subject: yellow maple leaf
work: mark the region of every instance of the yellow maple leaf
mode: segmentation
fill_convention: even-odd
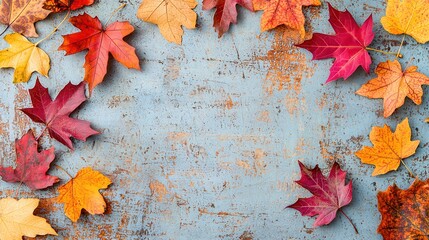
[[[408,118],[405,118],[398,126],[393,134],[389,126],[385,125],[382,127],[373,127],[370,134],[370,139],[374,146],[374,147],[365,146],[360,150],[356,152],[356,156],[360,158],[363,163],[375,165],[375,168],[372,174],[374,176],[386,173],[393,170],[396,170],[404,159],[414,154],[420,142],[419,140],[411,141],[411,130],[409,125]]]
[[[50,225],[44,218],[33,215],[34,210],[35,210],[39,203],[39,199],[20,199],[18,200],[11,198],[0,199],[0,240],[22,240],[22,236],[31,237],[36,237],[36,235],[47,235],[45,234],[58,235],[55,231]]]
[[[382,25],[385,29],[387,31],[392,34],[407,34],[411,36],[418,42],[423,44],[429,41],[429,10],[428,6],[429,4],[429,0],[387,0],[386,16],[382,17],[381,20]]]
[[[15,71],[13,81],[15,83],[27,82],[30,78],[32,72],[36,71],[40,73],[45,76],[47,76],[50,68],[50,60],[48,55],[41,49],[37,47],[37,45],[30,42],[23,36],[17,33],[13,33],[5,36],[5,41],[9,43],[10,47],[6,49],[0,51],[0,68],[9,68],[7,67],[15,68]]]
[[[197,15],[192,9],[196,8],[197,2],[194,0],[143,0],[137,12],[137,17],[147,22],[157,24],[163,37],[170,42],[181,44],[183,32],[182,25],[189,29],[194,29],[196,25]]]
[[[383,98],[384,112],[384,117],[389,117],[395,110],[403,105],[406,97],[410,98],[415,104],[420,105],[422,101],[423,92],[422,85],[429,85],[429,78],[423,74],[418,72],[416,66],[411,66],[404,71],[402,69],[400,63],[396,60],[392,61],[380,62],[375,71],[378,76],[362,86],[356,93],[369,98]]]
[[[80,170],[74,178],[64,185],[58,188],[59,194],[58,201],[65,204],[65,215],[75,222],[78,220],[81,214],[81,210],[84,209],[91,214],[100,214],[104,213],[106,206],[103,196],[99,192],[99,190],[107,188],[111,183],[110,179],[99,172],[89,167]]]

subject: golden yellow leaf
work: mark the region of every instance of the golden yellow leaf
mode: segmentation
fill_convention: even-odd
[[[110,179],[99,172],[89,167],[81,169],[77,174],[76,177],[72,179],[67,183],[59,188],[59,194],[58,201],[65,204],[65,215],[75,222],[78,220],[81,214],[81,210],[84,209],[91,214],[100,214],[104,213],[106,206],[103,196],[99,192],[99,190],[107,188],[111,183]]]
[[[137,12],[137,17],[144,21],[159,25],[158,26],[161,33],[166,40],[177,44],[181,44],[183,32],[182,25],[189,29],[194,29],[196,25],[197,14],[192,9],[196,8],[197,2],[194,0],[143,0]]]
[[[392,170],[396,170],[399,166],[402,160],[414,154],[420,142],[419,140],[411,141],[411,130],[408,122],[408,118],[406,118],[397,126],[396,130],[393,134],[390,127],[386,125],[383,127],[373,127],[370,135],[370,139],[374,146],[375,147],[369,147],[365,146],[355,154],[360,158],[363,163],[375,165],[375,168],[372,174],[374,176],[387,173]]]
[[[33,211],[35,210],[39,203],[39,199],[22,199],[18,200],[11,198],[0,199],[0,240],[22,240],[22,236],[31,237],[36,237],[36,235],[47,235],[45,234],[58,235],[55,231],[50,225],[44,218],[33,215]]]
[[[389,117],[395,110],[403,105],[406,97],[410,98],[415,104],[420,105],[422,101],[423,92],[422,85],[429,85],[429,78],[423,74],[418,72],[416,66],[411,66],[403,71],[400,63],[396,60],[392,61],[380,62],[375,71],[378,76],[362,86],[356,93],[369,98],[383,98],[384,112],[384,117]]]
[[[381,18],[381,22],[386,31],[393,34],[407,34],[411,36],[418,42],[423,44],[429,41],[429,0],[387,0],[386,16]]]
[[[13,33],[5,36],[5,41],[9,43],[10,47],[6,49],[0,50],[0,68],[9,68],[7,67],[15,68],[15,71],[13,81],[15,83],[27,82],[30,78],[32,72],[36,71],[45,76],[47,76],[50,68],[50,60],[48,55],[41,49],[37,47],[37,45],[30,42],[23,36],[17,33]]]

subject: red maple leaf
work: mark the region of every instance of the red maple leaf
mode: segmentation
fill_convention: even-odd
[[[298,161],[302,175],[300,180],[295,182],[310,191],[314,196],[307,198],[300,198],[293,204],[287,207],[300,211],[303,216],[312,216],[319,215],[314,223],[314,227],[316,227],[329,224],[336,216],[338,210],[344,214],[340,208],[349,204],[352,199],[352,180],[347,185],[345,182],[346,172],[342,171],[338,163],[334,163],[332,168],[328,177],[324,177],[317,164],[314,169],[308,169],[299,161]]]
[[[66,10],[70,10],[73,11],[82,8],[82,7],[92,5],[94,2],[94,0],[46,0],[43,7],[44,9],[49,10],[55,13],[61,12]]]
[[[72,112],[86,100],[85,93],[85,85],[83,82],[78,85],[67,84],[60,92],[54,101],[52,101],[47,88],[44,88],[37,78],[35,87],[29,90],[33,106],[33,108],[20,109],[34,121],[40,123],[44,123],[49,131],[50,136],[54,138],[71,149],[73,149],[72,141],[69,139],[72,137],[84,141],[90,136],[99,133],[91,128],[89,122],[69,117]]]
[[[49,170],[51,162],[55,159],[53,147],[49,149],[38,152],[38,143],[34,136],[32,131],[30,130],[20,139],[15,142],[16,156],[17,159],[16,164],[16,169],[0,166],[0,175],[3,181],[10,182],[21,182],[25,184],[33,190],[46,188],[59,181],[58,177],[45,174]]]
[[[76,53],[87,49],[89,50],[86,56],[84,65],[85,69],[85,75],[84,79],[89,85],[89,91],[92,92],[93,88],[103,81],[103,79],[107,72],[107,65],[110,52],[114,58],[128,68],[140,69],[139,60],[135,53],[135,48],[126,43],[123,38],[135,30],[129,22],[115,22],[111,24],[104,30],[101,23],[97,17],[93,18],[85,13],[84,14],[70,18],[70,22],[82,31],[79,32],[63,36],[64,40],[63,44],[58,49],[66,51],[67,55]]]
[[[227,32],[231,23],[237,23],[237,13],[236,4],[240,5],[246,8],[251,11],[254,11],[252,0],[203,0],[203,10],[210,10],[216,7],[216,10],[213,21],[214,21],[213,25],[218,33],[219,38],[226,32]]]
[[[316,60],[330,58],[336,58],[330,70],[330,74],[326,82],[330,82],[342,78],[346,79],[352,75],[360,65],[368,73],[369,73],[371,61],[370,55],[368,54],[367,47],[372,41],[374,37],[372,16],[369,17],[360,28],[353,17],[348,11],[342,12],[335,9],[329,4],[329,9],[330,17],[329,21],[335,31],[336,35],[329,35],[318,33],[313,34],[312,39],[308,40],[296,46],[309,50],[313,55],[313,60]]]

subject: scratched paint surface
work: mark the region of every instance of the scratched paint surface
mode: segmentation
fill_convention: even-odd
[[[167,43],[161,36],[156,26],[141,22],[134,16],[139,4],[137,0],[121,1],[100,1],[84,10],[105,22],[113,10],[125,1],[128,6],[116,15],[117,20],[129,20],[137,29],[127,40],[135,47],[142,62],[142,71],[128,70],[111,59],[105,82],[96,88],[91,99],[74,115],[92,122],[92,126],[103,133],[84,142],[75,141],[74,153],[52,140],[43,139],[43,147],[54,145],[56,149],[56,163],[73,175],[82,167],[91,166],[109,176],[114,184],[103,193],[108,204],[105,216],[83,215],[78,223],[73,223],[62,214],[63,206],[54,202],[58,192],[53,188],[43,191],[32,192],[23,185],[19,197],[42,197],[37,213],[46,218],[58,232],[60,239],[382,239],[375,231],[381,217],[377,211],[376,194],[395,182],[402,188],[408,187],[412,181],[403,167],[382,177],[370,177],[371,167],[360,163],[353,153],[364,145],[369,145],[368,135],[372,126],[387,124],[394,126],[408,115],[413,131],[413,136],[421,141],[417,154],[406,161],[421,178],[427,178],[425,150],[428,144],[428,127],[423,121],[427,115],[427,96],[420,107],[408,102],[389,119],[382,118],[382,100],[370,100],[353,94],[369,77],[361,70],[348,80],[324,85],[332,60],[312,62],[310,53],[292,46],[297,34],[282,28],[270,32],[260,33],[259,24],[260,13],[251,13],[240,9],[239,25],[233,26],[230,33],[219,39],[211,27],[213,12],[202,12],[200,3],[196,9],[199,17],[196,31],[186,30],[182,47]],[[310,196],[307,191],[297,186],[293,181],[299,179],[298,159],[310,166],[318,164],[325,170],[336,160],[349,172],[348,176],[354,183],[354,201],[345,209],[360,231],[360,235],[356,235],[344,217],[340,216],[329,226],[312,230],[313,219],[300,216],[298,212],[284,207],[294,202],[300,196]],[[13,70],[1,70],[2,81],[0,99],[0,148],[3,164],[11,165],[15,156],[13,142],[30,128],[41,131],[41,126],[30,122],[18,109],[31,104],[24,85],[11,85]],[[69,80],[77,84],[82,78],[85,52],[67,56],[56,50],[63,40],[59,35],[77,31],[67,23],[49,40],[40,45],[51,57],[52,66],[49,79],[42,78],[42,82],[55,95]],[[385,1],[335,1],[330,3],[341,10],[347,7],[361,24],[372,12],[374,17],[376,37],[372,47],[395,51],[402,37],[389,35],[382,29],[379,20],[384,13]],[[308,31],[333,33],[328,21],[327,3],[320,8],[307,8]],[[416,45],[408,36],[403,49],[404,62],[414,57],[414,63],[427,75],[427,46]],[[41,36],[45,36],[64,16],[51,16],[47,22],[37,24]],[[1,197],[14,196],[18,185],[0,182]],[[64,172],[54,169],[50,172],[60,177],[64,184],[69,178]],[[371,52],[375,64],[386,57]],[[34,86],[34,75],[28,86]],[[3,40],[0,48],[7,47]]]

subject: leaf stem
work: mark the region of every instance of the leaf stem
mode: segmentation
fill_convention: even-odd
[[[403,34],[403,36],[400,46],[396,55],[396,60],[399,56],[399,58],[402,58],[402,55],[400,53],[401,50],[404,42],[405,36],[405,34]]]
[[[366,50],[373,51],[381,53],[388,55],[395,55],[400,58],[402,58],[402,55],[398,52],[399,53],[393,52],[388,52],[381,50],[373,48],[367,47],[366,46]]]
[[[55,27],[48,35],[37,42],[36,41],[35,46],[37,46],[37,45],[51,37],[56,31],[57,33],[57,31],[62,24],[69,18],[70,14],[71,11],[69,10],[64,18],[60,23],[60,24]]]
[[[38,142],[41,137],[42,137],[44,133],[47,129],[47,126],[45,126],[45,127],[35,140]]]
[[[401,162],[405,167],[408,171],[410,175],[412,178],[416,178],[416,177],[411,170],[405,163],[401,158]]]
[[[113,11],[110,16],[105,25],[107,26],[114,14],[116,14],[116,13],[127,5],[128,4],[124,3],[123,4]]]
[[[20,191],[20,189],[22,185],[23,182],[21,181],[19,184],[19,185],[16,191],[15,190],[15,194],[14,198],[17,198]]]
[[[70,179],[74,179],[73,178],[65,169],[58,165],[54,165],[54,167],[62,171],[67,174],[70,178]]]
[[[348,216],[349,215],[346,215],[344,211],[341,209],[338,210],[346,217],[353,227],[355,231],[356,234],[360,234],[359,233],[356,227],[352,221]]]

